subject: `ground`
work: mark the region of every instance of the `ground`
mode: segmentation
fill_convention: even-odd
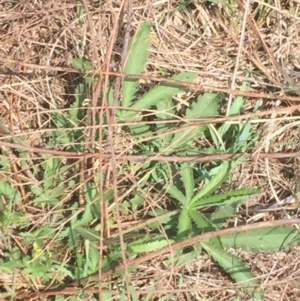
[[[70,286],[73,297],[77,292],[72,285],[77,270],[68,267],[84,262],[78,269],[81,278],[98,271],[97,266],[105,266],[108,254],[113,254],[113,247],[104,241],[119,232],[143,227],[143,236],[154,230],[167,238],[170,229],[163,223],[154,228],[143,222],[162,212],[178,209],[178,204],[165,188],[166,183],[177,183],[180,161],[192,154],[194,191],[205,184],[205,177],[225,159],[224,154],[248,154],[245,160],[231,169],[229,178],[218,186],[217,194],[233,189],[259,187],[260,191],[246,200],[226,222],[227,227],[297,217],[297,193],[299,138],[300,6],[298,1],[193,1],[137,1],[133,0],[101,1],[20,1],[2,0],[0,4],[0,160],[1,168],[0,207],[2,211],[0,245],[0,282],[3,298],[59,300],[63,286]],[[135,290],[136,299],[144,300],[148,289],[149,300],[195,300],[252,300],[250,294],[241,288],[208,253],[202,253],[184,264],[167,261],[170,253],[142,263],[124,280],[115,277],[102,280],[103,286],[95,285],[86,292],[91,301],[99,293],[113,294],[106,299],[127,299],[130,288]],[[132,126],[140,123],[139,115],[130,122],[120,117],[121,96],[125,79],[124,66],[128,65],[131,40],[145,20],[151,24],[149,53],[143,71],[133,64],[132,69],[141,83],[136,92],[140,97],[157,85],[180,83],[169,78],[184,71],[197,74],[192,82],[185,78],[172,99],[172,110],[168,118],[161,116],[168,108],[156,103],[146,108],[131,107],[145,115],[142,122],[152,124],[147,135],[143,135]],[[226,250],[240,257],[259,282],[259,286],[264,289],[264,300],[296,300],[300,298],[299,275],[299,245],[295,245],[269,252],[235,249]],[[178,152],[160,146],[155,139],[163,136],[163,125],[170,116],[176,120],[166,131],[180,131],[182,122],[193,130],[192,117],[198,117],[198,126],[207,126],[204,134],[186,145]],[[201,110],[201,106],[193,107],[196,98],[204,94],[220,99],[215,115],[199,116],[191,109]],[[294,203],[272,211],[268,207],[290,195],[295,195]],[[228,136],[222,136],[220,129],[225,123],[236,127]],[[195,146],[213,156],[198,162],[199,153],[195,152]],[[119,243],[123,261],[127,240],[125,235]],[[247,141],[237,149],[237,138],[247,134]],[[52,274],[46,270],[58,263],[62,267]],[[251,119],[249,130],[238,126]],[[238,102],[241,107],[233,114],[229,112]],[[39,294],[52,288],[54,292],[48,296]],[[79,237],[70,239],[75,228]],[[205,216],[210,216],[210,208],[204,208]],[[163,162],[170,162],[169,169],[164,169]],[[88,252],[91,260],[84,259]],[[262,210],[267,214],[258,217]]]

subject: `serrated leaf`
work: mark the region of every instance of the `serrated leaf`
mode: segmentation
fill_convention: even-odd
[[[187,108],[186,113],[186,117],[190,118],[211,117],[215,117],[220,106],[220,98],[219,94],[207,92],[202,95],[199,95],[196,102],[193,102],[190,107],[191,108]]]
[[[75,229],[74,227],[74,231],[75,231],[79,234],[83,236],[86,240],[94,241],[98,241],[99,239],[99,232],[96,231],[92,229],[85,228],[78,226],[77,225]]]
[[[151,44],[150,36],[151,24],[148,20],[139,26],[137,31],[134,37],[131,42],[130,48],[124,69],[124,72],[130,74],[140,74],[144,70],[148,55],[149,51],[149,48]],[[136,88],[140,82],[136,79],[125,79],[123,83],[122,91],[122,106],[126,108],[131,106],[132,100],[136,91]]]
[[[219,169],[219,172],[213,177],[210,180],[193,198],[191,202],[191,204],[192,204],[205,196],[210,194],[217,189],[221,187],[220,186],[227,178],[229,174],[231,167],[228,161],[224,161],[226,162],[223,162]]]
[[[259,193],[259,190],[255,188],[243,188],[245,189],[240,189],[226,192],[217,194],[212,196],[201,198],[194,202],[193,201],[192,207],[194,208],[198,207],[197,208],[213,206],[220,205],[220,204],[224,205],[232,203],[255,194]]]
[[[226,235],[221,237],[224,247],[229,248],[242,248],[243,250],[262,251],[273,251],[275,252],[283,250],[287,250],[293,246],[298,246],[300,243],[300,235],[299,231],[292,226],[281,226],[279,227],[273,227],[251,230],[234,234]]]
[[[178,201],[184,206],[186,206],[187,203],[186,198],[180,190],[176,187],[172,185],[168,187],[167,192],[169,194]]]
[[[179,237],[180,238],[188,236],[189,231],[191,228],[191,220],[189,215],[189,211],[187,208],[183,208],[183,211],[182,209],[179,216],[179,220],[177,228],[178,229],[177,233]]]
[[[190,163],[189,162],[185,162],[181,164],[181,171],[182,179],[184,186],[186,194],[186,204],[189,204],[193,196],[194,190],[194,180],[193,171]]]
[[[193,221],[197,226],[197,228],[201,231],[205,232],[209,232],[215,230],[215,226],[210,222],[210,220],[205,217],[202,213],[197,211],[193,209],[190,209],[188,212],[189,215]]]
[[[210,256],[223,268],[225,272],[229,274],[237,283],[241,285],[245,291],[251,294],[255,293],[260,295],[261,299],[263,298],[263,291],[259,292],[254,290],[259,286],[259,282],[256,278],[251,272],[244,262],[240,260],[237,256],[229,254],[223,250],[218,247],[217,248],[209,242],[203,242],[201,243],[203,247]]]
[[[10,201],[14,201],[16,203],[20,202],[22,199],[21,195],[17,189],[13,188],[11,184],[6,182],[2,180],[1,182],[0,180],[0,195],[7,197]]]
[[[188,144],[194,143],[193,142],[193,141],[202,137],[204,132],[206,128],[206,126],[198,126],[195,128],[178,131],[174,134],[170,143],[170,145],[166,146],[165,149],[162,149],[161,152],[166,155],[168,155],[177,151],[178,150],[184,149],[190,150],[192,146]]]
[[[174,242],[175,241],[171,240],[161,239],[163,240],[154,241],[146,243],[139,245],[133,244],[129,244],[128,247],[135,253],[151,252],[164,247]]]

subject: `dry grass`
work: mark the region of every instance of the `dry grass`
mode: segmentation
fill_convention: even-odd
[[[13,1],[3,0],[0,4],[0,101],[1,122],[15,135],[26,134],[26,143],[32,146],[45,147],[45,135],[53,126],[50,112],[56,108],[67,109],[74,101],[75,87],[79,80],[78,73],[63,70],[72,67],[72,57],[83,57],[93,62],[95,69],[101,68],[103,72],[110,70],[117,71],[122,58],[125,30],[124,25],[130,17],[126,15],[119,20],[120,9],[126,1],[85,1],[83,26],[79,26],[76,1]],[[269,5],[253,0],[251,11],[256,21],[261,36],[282,69],[278,70],[259,39],[250,28],[244,15],[235,4],[226,6],[214,5],[207,1],[198,1],[181,7],[178,1],[163,0],[159,1],[129,1],[132,10],[131,33],[135,32],[139,24],[146,19],[150,19],[154,27],[151,35],[152,43],[146,74],[151,78],[159,75],[162,69],[172,73],[183,70],[197,71],[197,84],[238,89],[245,80],[253,91],[269,93],[285,93],[299,97],[299,92],[286,87],[299,85],[300,63],[300,4],[296,1],[271,1]],[[146,288],[156,280],[157,296],[177,291],[176,300],[232,300],[239,296],[241,300],[251,300],[204,254],[188,266],[164,266],[159,259],[141,267],[131,279],[137,288]],[[299,276],[299,247],[289,251],[276,254],[257,254],[241,252],[241,256],[246,260],[256,276],[260,278],[266,289],[265,300],[296,300],[300,299]],[[263,189],[262,194],[247,205],[268,204],[274,196],[270,187],[271,182],[280,199],[282,193],[293,189],[294,169],[292,160],[260,160],[245,163],[234,171],[233,182],[235,187],[260,185]],[[293,114],[275,114],[266,117],[265,123],[254,125],[262,134],[252,152],[299,151],[299,117],[297,112]],[[100,161],[90,167],[88,176],[93,176],[97,171],[96,167],[107,171],[106,185],[117,190],[121,200],[129,188],[138,186],[135,172],[131,172],[125,163],[118,161],[118,165],[112,167],[111,163]],[[12,167],[11,180],[21,190],[24,201],[23,208],[18,208],[29,216],[32,223],[37,227],[47,222],[51,215],[46,208],[40,209],[34,207],[31,199],[22,188],[17,172],[20,168],[18,158],[11,152]],[[147,203],[142,211],[130,212],[120,218],[119,224],[141,219],[153,207],[165,208],[165,195],[158,190],[155,195],[143,192]],[[110,151],[130,153],[135,141],[130,141],[128,137],[120,135],[113,146],[107,141],[102,141],[102,148]],[[284,101],[264,101],[263,109],[275,109],[295,105]],[[243,113],[251,113],[257,100],[248,99]],[[91,106],[98,106],[96,94],[91,87]],[[114,170],[125,170],[123,176],[115,178]],[[10,282],[5,274],[0,274],[1,282],[6,284]],[[183,279],[183,285],[180,289],[174,286],[179,278]],[[38,155],[31,154],[31,162],[35,163]],[[191,93],[184,93],[183,98],[187,102]],[[17,235],[14,239],[17,243],[21,243],[21,237]],[[26,174],[28,182],[33,181],[31,174]],[[72,164],[82,164],[77,160],[73,160]],[[92,139],[89,143],[100,143]],[[63,145],[57,145],[56,149],[61,149]],[[80,192],[80,186],[73,189]],[[224,103],[224,113],[228,109]],[[106,114],[104,110],[97,114]]]

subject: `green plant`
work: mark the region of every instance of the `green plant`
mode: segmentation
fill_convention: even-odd
[[[32,159],[28,152],[18,151],[19,169],[30,171],[30,179],[22,174],[19,186],[11,180],[11,164],[8,153],[3,150],[0,187],[1,203],[1,226],[4,237],[5,250],[0,260],[0,269],[9,274],[16,270],[26,275],[32,281],[47,285],[54,279],[55,285],[64,283],[68,279],[77,280],[98,272],[99,264],[99,238],[104,227],[100,222],[103,216],[101,204],[107,205],[110,225],[116,225],[114,200],[116,190],[104,185],[104,172],[98,170],[81,182],[81,161],[56,157],[44,154]],[[170,206],[159,205],[159,209],[151,204],[151,209],[144,214],[138,225],[122,230],[128,259],[165,247],[173,242],[181,241],[204,232],[210,232],[225,226],[228,219],[233,218],[238,207],[259,190],[251,188],[232,189],[229,176],[243,159],[233,161],[213,161],[206,165],[187,162],[152,162],[132,163],[129,167],[124,163],[117,173],[126,189],[120,189],[118,201],[121,216],[128,220],[129,213],[135,213],[147,207],[145,195],[150,195],[155,202],[164,193]],[[224,103],[224,95],[208,91],[191,99],[178,116],[175,97],[183,90],[182,85],[164,82],[147,88],[137,80],[125,76],[116,116],[121,135],[128,135],[135,143],[131,152],[136,155],[155,154],[167,156],[178,156],[201,155],[210,153],[243,152],[253,146],[259,135],[254,132],[250,120],[241,122],[237,125],[224,124],[219,126],[198,123],[203,118],[212,118],[218,115]],[[263,298],[263,291],[258,288],[259,282],[250,271],[242,260],[226,251],[230,247],[271,251],[284,249],[299,243],[300,235],[291,227],[266,229],[214,238],[199,243],[189,250],[183,249],[176,253],[176,264],[185,264],[191,261],[204,250],[237,282],[249,293],[258,299]],[[50,115],[52,124],[44,138],[46,148],[57,148],[73,152],[100,151],[87,144],[87,132],[90,126],[90,107],[84,105],[88,94],[87,87],[98,84],[98,78],[83,72],[92,68],[91,62],[81,57],[73,57],[73,66],[81,71],[82,81],[76,86],[73,103],[66,108],[52,107]],[[125,73],[139,75],[145,70],[151,41],[150,36],[151,27],[148,21],[141,24],[131,41],[124,69]],[[103,271],[116,267],[123,257],[119,241],[121,233],[113,232],[110,238],[105,240],[107,251],[100,260]],[[189,71],[177,73],[173,70],[171,80],[192,82],[198,74]],[[239,115],[247,99],[236,96],[230,109],[230,116]],[[8,140],[20,144],[26,143],[26,136],[16,137],[1,125],[0,131],[6,135]],[[107,137],[107,130],[98,129],[94,138]],[[110,83],[107,96],[110,104],[113,100],[114,90]],[[125,172],[130,172],[136,183],[123,180]],[[83,24],[83,9],[78,5],[79,25]],[[126,300],[123,282],[120,289],[120,298]],[[103,293],[103,300],[112,300],[113,294]],[[206,148],[200,144],[203,138],[210,142]],[[84,207],[79,204],[79,197],[84,198]],[[138,300],[138,296],[132,291],[132,300]],[[10,238],[18,235],[18,244]],[[62,296],[57,296],[56,301],[63,300]],[[151,300],[151,293],[144,299]],[[128,286],[134,291],[133,283]],[[42,217],[34,219],[41,212]],[[247,234],[247,241],[241,239]],[[108,126],[104,117],[103,125]],[[25,207],[24,196],[28,202]],[[24,185],[26,194],[21,190]],[[213,211],[207,213],[207,207]],[[164,235],[160,234],[163,226]],[[242,89],[247,88],[244,82]],[[103,191],[101,196],[99,186]]]

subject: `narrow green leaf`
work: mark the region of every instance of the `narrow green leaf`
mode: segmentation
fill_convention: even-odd
[[[181,171],[182,179],[184,184],[186,195],[186,202],[188,205],[193,196],[194,188],[194,180],[193,171],[190,163],[189,162],[185,162],[181,164]]]
[[[273,227],[251,230],[234,234],[226,235],[222,236],[221,239],[223,243],[225,248],[242,248],[243,250],[262,251],[272,251],[276,252],[284,250],[288,250],[290,247],[300,245],[300,232],[292,226],[281,226],[279,227]]]
[[[210,222],[210,220],[205,217],[202,213],[197,211],[198,210],[190,209],[188,212],[191,218],[196,225],[199,230],[203,232],[208,232],[213,231],[215,230],[215,226]]]
[[[130,49],[128,54],[126,63],[124,68],[124,72],[130,74],[140,74],[144,70],[148,55],[151,42],[150,37],[151,24],[148,20],[140,25],[132,41],[131,42]],[[122,106],[126,108],[131,106],[132,100],[136,91],[136,88],[139,83],[139,81],[135,79],[125,79],[123,83],[122,92]]]
[[[135,244],[128,244],[128,247],[133,251],[136,253],[151,252],[164,247],[174,242],[175,241],[171,240],[161,239],[163,240],[159,240],[142,244],[139,245]]]
[[[259,286],[259,282],[251,272],[244,262],[240,260],[237,256],[229,254],[223,250],[218,247],[217,248],[209,242],[204,242],[201,243],[203,247],[210,256],[223,268],[225,272],[229,274],[237,283],[241,285],[246,292],[251,294],[258,293],[262,301],[263,295],[263,291],[256,291]]]
[[[188,236],[189,231],[191,228],[191,220],[189,214],[189,210],[186,208],[182,208],[184,209],[180,212],[178,225],[177,229],[179,230],[177,231],[179,238],[186,237]]]
[[[169,99],[179,92],[182,88],[182,86],[178,85],[169,84],[165,83],[162,83],[155,86],[136,101],[132,106],[132,108],[137,109],[148,109],[162,101]],[[172,76],[172,79],[180,81],[186,81],[191,82],[196,78],[197,74],[193,72],[182,72],[182,73]]]
[[[176,187],[172,185],[168,187],[167,192],[169,194],[178,201],[184,206],[188,203],[187,202],[186,198],[180,190]]]
[[[99,239],[99,232],[96,231],[92,229],[85,228],[78,226],[75,228],[74,229],[75,231],[80,234],[87,240],[94,241],[98,241]]]
[[[202,198],[198,199],[197,201],[193,202],[192,207],[195,208],[214,206],[222,204],[223,205],[227,205],[232,203],[243,199],[255,194],[259,193],[260,190],[255,188],[246,188],[242,189],[239,189],[217,194],[215,195]]]
[[[235,97],[229,112],[229,116],[232,116],[240,114],[242,108],[243,108],[246,98],[242,96],[239,96]],[[219,129],[218,131],[221,137],[223,137],[227,131],[228,131],[231,126],[232,125],[228,123],[224,123]],[[241,91],[245,91],[247,87],[247,83],[248,82],[244,81],[241,88]]]
[[[196,202],[196,201],[205,196],[210,194],[217,189],[221,187],[220,186],[227,178],[230,171],[231,167],[228,161],[226,161],[222,163],[219,169],[219,172],[212,178],[210,180],[193,198],[191,202],[192,203]]]

